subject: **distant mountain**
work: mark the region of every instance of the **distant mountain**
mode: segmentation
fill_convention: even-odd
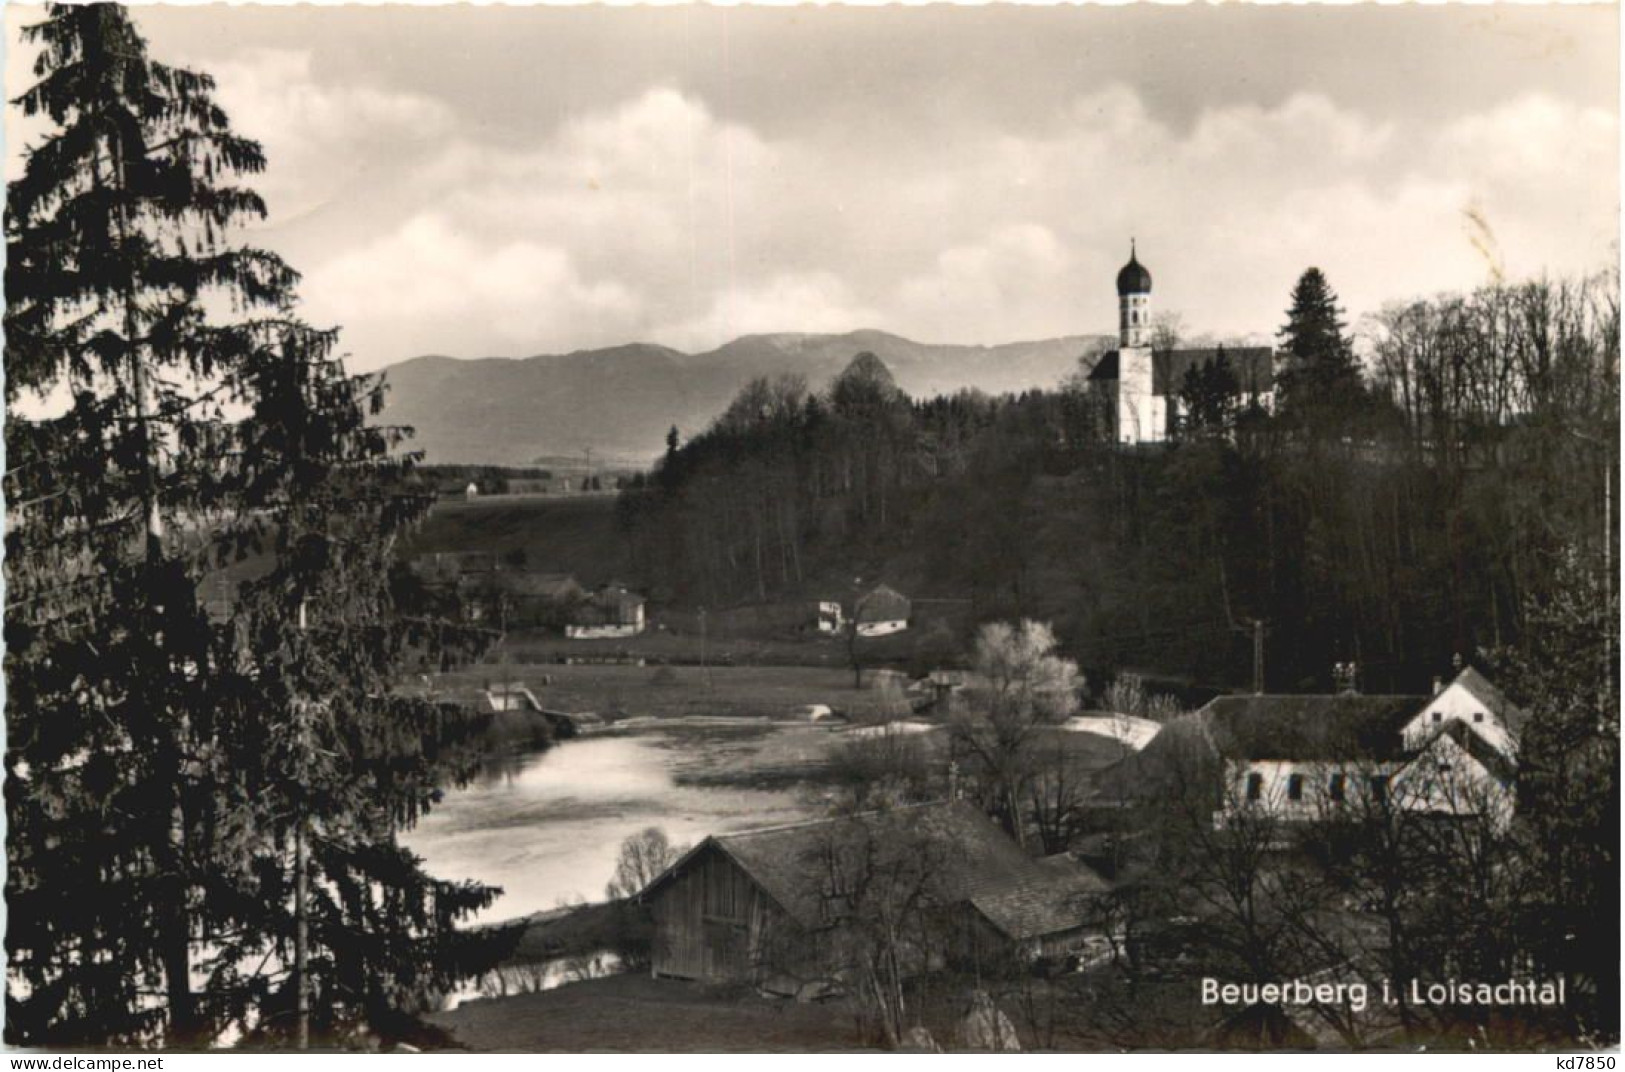
[[[686,438],[708,426],[749,378],[764,374],[800,373],[813,389],[822,389],[858,353],[871,350],[885,362],[901,388],[917,399],[973,387],[994,394],[1055,386],[1087,357],[1091,360],[1111,344],[1111,336],[1077,336],[991,346],[925,344],[868,329],[840,335],[782,334],[744,336],[706,353],[690,354],[648,343],[519,359],[424,356],[385,368],[390,391],[382,421],[416,428],[412,445],[436,463],[527,465],[542,456],[580,456],[587,448],[599,459],[652,459],[662,451],[667,430],[675,424]]]

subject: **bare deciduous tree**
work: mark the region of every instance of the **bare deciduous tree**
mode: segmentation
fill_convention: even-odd
[[[688,845],[673,846],[662,828],[651,826],[623,841],[614,876],[606,887],[606,896],[611,900],[627,899],[636,895],[688,851]]]

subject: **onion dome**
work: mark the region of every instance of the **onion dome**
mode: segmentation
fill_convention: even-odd
[[[1132,294],[1150,294],[1152,287],[1152,282],[1150,272],[1139,263],[1131,242],[1131,259],[1119,272],[1117,278],[1117,290],[1120,296],[1126,296]]]

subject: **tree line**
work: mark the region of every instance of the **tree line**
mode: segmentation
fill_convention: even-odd
[[[1368,319],[1357,347],[1324,274],[1311,268],[1294,289],[1278,346],[1273,406],[1233,394],[1223,348],[1179,385],[1185,416],[1168,446],[1128,451],[1111,445],[1104,399],[1081,372],[1056,389],[995,398],[971,392],[926,400],[906,398],[874,355],[862,354],[822,393],[795,377],[763,377],[748,384],[714,425],[683,443],[674,436],[649,481],[621,496],[621,519],[643,571],[662,578],[678,600],[717,605],[798,597],[852,574],[902,576],[931,593],[973,599],[981,620],[1031,617],[1053,622],[1065,650],[1092,672],[1130,666],[1219,686],[1251,683],[1254,621],[1263,629],[1266,684],[1274,689],[1329,685],[1332,664],[1353,661],[1369,689],[1417,688],[1458,653],[1514,642],[1525,632],[1527,599],[1549,585],[1563,549],[1612,547],[1618,401],[1618,285],[1612,276],[1502,284],[1395,305]]]

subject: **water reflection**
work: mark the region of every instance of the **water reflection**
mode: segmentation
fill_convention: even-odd
[[[425,859],[430,873],[445,879],[474,879],[503,887],[505,894],[478,919],[482,922],[518,917],[577,900],[602,900],[622,839],[650,825],[663,827],[673,843],[693,843],[711,833],[809,817],[819,809],[799,787],[753,788],[730,784],[760,756],[808,756],[825,746],[826,733],[802,727],[778,728],[758,725],[729,732],[686,733],[675,726],[638,726],[636,730],[574,739],[547,749],[500,750],[472,785],[453,791],[404,841]],[[696,771],[708,776],[692,785]]]

